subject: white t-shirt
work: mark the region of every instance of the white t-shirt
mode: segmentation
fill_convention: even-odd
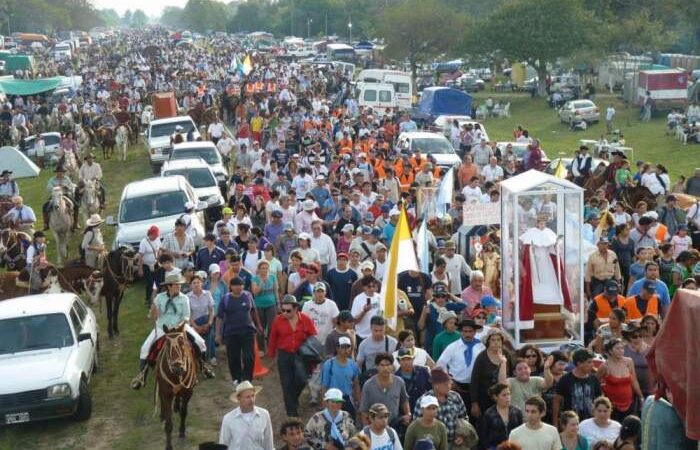
[[[427,363],[429,356],[426,350],[419,347],[414,347],[413,351],[414,359],[414,365],[426,367],[427,369]],[[398,349],[392,353],[394,360],[394,367],[398,370],[400,366],[398,356]]]
[[[142,239],[139,245],[139,252],[142,256],[143,264],[148,266],[152,271],[156,262],[156,255],[162,244],[160,237],[156,238],[155,240],[151,240],[147,237]]]
[[[467,203],[480,202],[481,196],[482,196],[482,192],[479,186],[473,188],[467,185],[462,189],[462,193],[465,197],[465,202]]]
[[[316,327],[318,333],[317,336],[321,342],[325,342],[326,338],[334,328],[333,320],[338,316],[339,310],[335,302],[327,298],[322,304],[318,304],[314,300],[305,302],[302,308],[302,312],[308,315],[313,321]]]
[[[554,426],[545,423],[538,429],[531,429],[524,423],[510,432],[509,440],[519,444],[523,449],[532,450],[561,450],[561,442],[559,434],[557,430]]]
[[[403,448],[397,433],[393,428],[389,427],[385,429],[381,435],[376,435],[369,428],[367,431],[371,441],[371,450],[403,450]],[[391,429],[391,432],[394,437],[393,446],[392,442],[389,429]]]
[[[599,426],[595,423],[592,417],[581,422],[579,428],[579,433],[586,438],[589,444],[592,445],[596,442],[604,439],[613,442],[619,435],[621,426],[619,422],[612,420],[611,419],[607,427],[603,428]]]
[[[379,295],[375,294],[370,300],[371,309],[365,314],[360,321],[356,321],[355,328],[357,335],[363,339],[365,339],[371,335],[371,329],[370,324],[371,318],[379,313],[381,306],[381,300]],[[354,317],[358,317],[367,303],[367,295],[363,292],[355,297],[352,305],[351,312]]]
[[[254,275],[257,273],[257,264],[259,260],[264,258],[264,253],[260,250],[253,253],[247,251],[244,253],[245,257],[243,264],[246,269]]]
[[[221,137],[224,130],[224,126],[223,123],[219,122],[217,123],[211,123],[208,128],[208,132],[211,136],[215,138],[219,138]]]

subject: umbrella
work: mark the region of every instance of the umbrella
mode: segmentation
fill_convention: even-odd
[[[40,172],[40,168],[35,164],[26,156],[14,147],[8,146],[0,148],[0,170],[9,170],[13,172],[12,177],[14,179],[34,177],[38,176]]]

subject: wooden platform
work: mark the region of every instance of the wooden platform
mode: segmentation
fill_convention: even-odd
[[[565,328],[566,319],[564,315],[560,312],[561,308],[559,305],[544,305],[534,304],[534,328],[520,331],[520,341],[523,342],[537,341],[568,340]]]

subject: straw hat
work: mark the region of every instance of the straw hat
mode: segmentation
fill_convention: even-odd
[[[254,386],[251,382],[246,380],[240,383],[236,386],[235,392],[230,395],[230,400],[235,403],[239,403],[238,396],[243,392],[249,390],[254,390],[256,395],[262,390],[262,386]]]
[[[89,227],[98,225],[104,222],[104,221],[99,214],[96,213],[91,215],[89,219],[87,219],[86,224],[86,226],[90,226]]]

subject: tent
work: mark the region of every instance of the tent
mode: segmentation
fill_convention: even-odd
[[[418,106],[418,113],[422,116],[430,116],[434,119],[437,115],[471,115],[471,107],[472,97],[468,94],[462,91],[456,89],[444,87],[430,87],[423,90],[421,100]]]
[[[12,177],[14,179],[35,177],[39,175],[40,171],[39,167],[35,164],[26,156],[14,147],[8,146],[0,148],[0,170],[9,170],[13,172]]]
[[[8,52],[0,52],[0,60],[4,61],[6,62],[5,71],[8,73],[12,73],[18,70],[33,70],[33,59],[31,55],[22,55],[12,54]]]
[[[0,80],[0,91],[1,91],[8,95],[33,95],[49,91],[65,85],[64,77],[54,77],[50,78],[30,80],[14,79]]]

